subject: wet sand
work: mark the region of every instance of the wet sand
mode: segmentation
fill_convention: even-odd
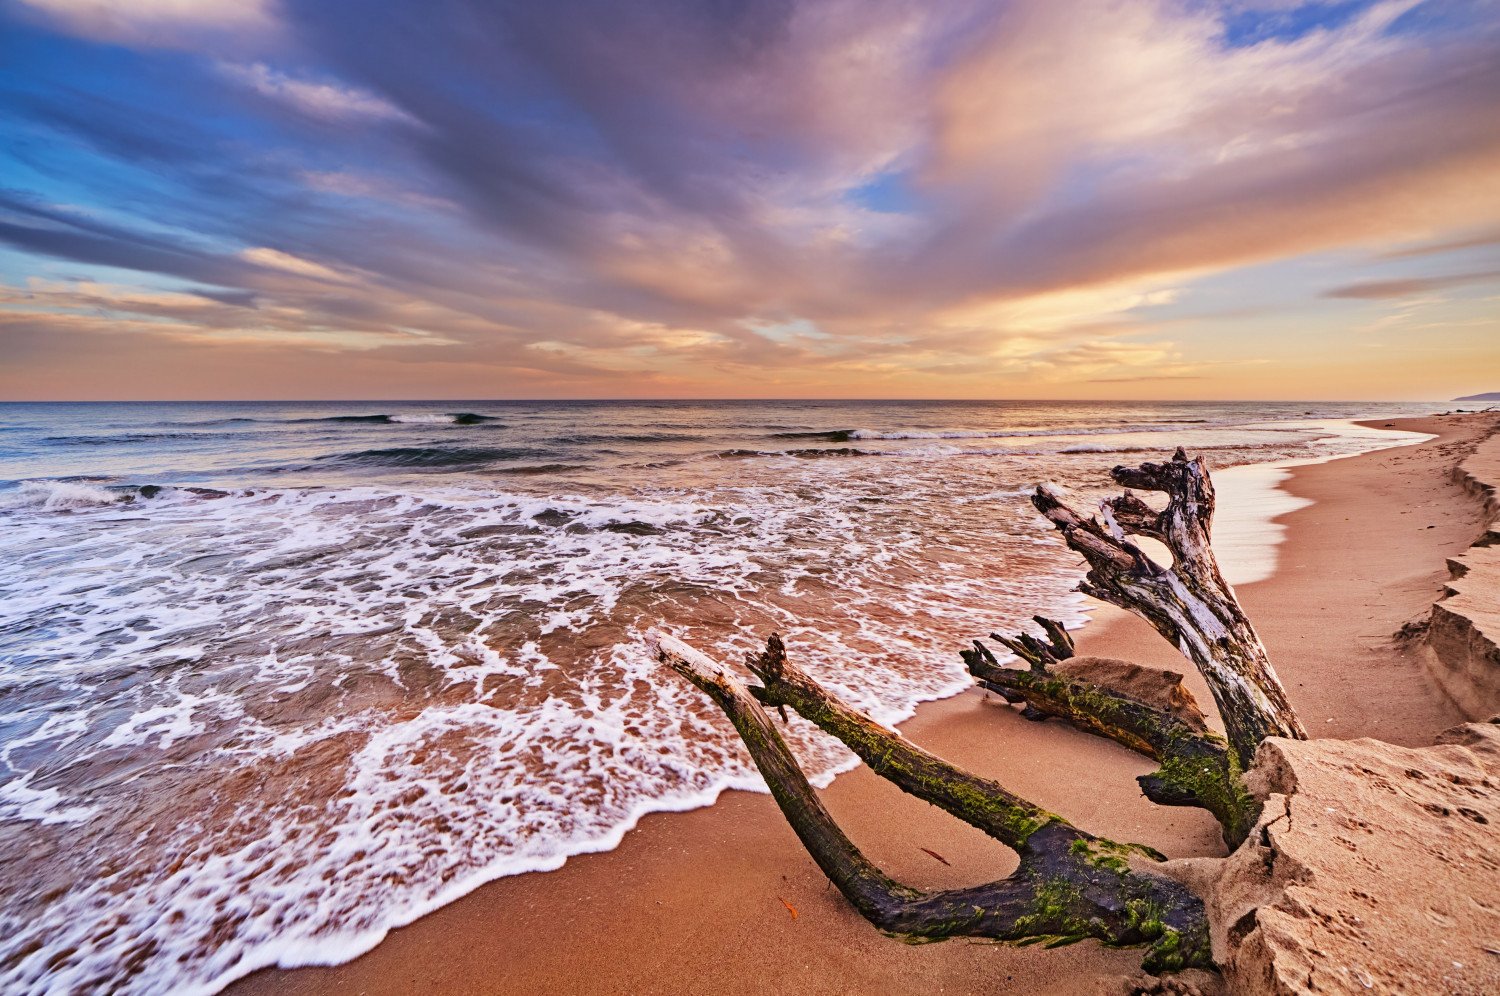
[[[858,917],[810,861],[768,796],[732,791],[707,810],[647,816],[612,853],[574,857],[561,870],[498,880],[396,932],[373,951],[343,966],[260,972],[230,988],[237,993],[576,992],[605,993],[764,992],[834,993],[975,992],[1081,993],[1112,990],[1139,965],[1139,952],[1106,950],[1091,941],[1052,951],[962,941],[910,946],[883,936]],[[1439,434],[1433,442],[1295,469],[1283,488],[1314,503],[1277,520],[1288,529],[1273,577],[1238,589],[1303,720],[1316,737],[1375,737],[1400,744],[1419,745],[1463,719],[1424,677],[1420,661],[1390,639],[1401,623],[1423,616],[1446,576],[1444,558],[1467,547],[1481,527],[1481,509],[1448,475],[1462,446],[1494,421],[1491,415],[1368,423]],[[1153,767],[1143,758],[1054,722],[1029,723],[995,697],[974,691],[922,707],[901,731],[922,746],[992,778],[1098,834],[1150,844],[1172,856],[1222,854],[1216,826],[1204,812],[1156,807],[1141,797],[1133,779]],[[823,795],[830,809],[871,858],[900,880],[921,888],[955,887],[1004,876],[1016,863],[1008,851],[940,811],[904,795],[862,768],[840,777]],[[1189,671],[1191,667],[1145,623],[1103,606],[1080,637],[1080,651]],[[1189,675],[1201,703],[1212,704],[1194,673]],[[991,628],[978,612],[975,635]]]

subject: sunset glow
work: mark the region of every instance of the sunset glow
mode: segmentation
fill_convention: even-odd
[[[1500,20],[1492,2],[1217,0],[1049,3],[772,2],[742,5],[648,2],[370,4],[323,0],[273,2],[26,0],[1,7],[0,397],[10,399],[823,397],[1018,398],[1441,398],[1500,389]]]

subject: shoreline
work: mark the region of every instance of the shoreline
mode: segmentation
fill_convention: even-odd
[[[464,991],[658,991],[664,977],[737,992],[787,987],[804,991],[905,990],[934,979],[962,991],[994,985],[1000,973],[1029,990],[1074,992],[1130,974],[1139,955],[1087,945],[1047,952],[954,942],[915,948],[893,942],[864,924],[824,882],[766,795],[725,791],[712,806],[684,812],[646,814],[614,850],[574,856],[557,871],[497,879],[391,933],[368,954],[334,967],[260,971],[231,987],[240,992],[398,991],[423,984]],[[1056,724],[1031,724],[973,689],[922,705],[900,728],[907,737],[985,774],[1098,832],[1151,844],[1173,856],[1222,854],[1216,827],[1205,813],[1157,808],[1140,797],[1132,777],[1150,769],[1150,762]],[[823,796],[873,860],[918,888],[953,887],[1006,874],[1015,863],[1012,854],[858,768],[838,778]],[[1315,735],[1355,736],[1370,732],[1348,717],[1324,716],[1342,682],[1307,666],[1308,619],[1293,611],[1324,578],[1307,578],[1306,547],[1329,545],[1322,522],[1314,528],[1289,523],[1273,576],[1241,587],[1242,597]],[[1276,525],[1361,502],[1372,481],[1333,487],[1347,477],[1378,478],[1383,464],[1433,464],[1433,441],[1291,467],[1282,490],[1317,503],[1273,515]],[[1433,532],[1404,544],[1395,559],[1374,558],[1393,571],[1399,593],[1429,605],[1446,550],[1467,547],[1466,516],[1448,511]],[[1171,647],[1139,620],[1103,606],[1079,635],[1079,650],[1191,671]],[[1442,702],[1408,686],[1405,722],[1387,722],[1386,739],[1413,743],[1456,721]],[[1418,476],[1414,467],[1400,478],[1419,501],[1432,497],[1430,484],[1453,488],[1445,501],[1464,500],[1445,472]],[[1418,423],[1442,430],[1437,443],[1462,434],[1457,419],[1396,420],[1403,429]],[[769,945],[786,948],[768,962],[754,952]],[[1324,590],[1323,610],[1349,591]],[[1321,622],[1335,643],[1350,633]],[[939,850],[950,865],[940,865],[920,848]],[[795,904],[801,915],[793,921],[779,900]],[[1189,685],[1210,706],[1194,672]],[[1418,561],[1420,578],[1404,575]]]

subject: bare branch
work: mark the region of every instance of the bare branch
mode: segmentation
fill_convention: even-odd
[[[1055,664],[1072,656],[1074,652],[1073,640],[1061,623],[1038,615],[1032,618],[1043,629],[1046,636],[1045,641],[1024,632],[1010,638],[992,632],[991,637],[1028,663],[1033,670],[1044,671],[1048,665]],[[976,642],[976,646],[982,654],[989,652]]]
[[[1078,590],[1137,614],[1149,622],[1199,668],[1215,698],[1237,765],[1247,768],[1259,743],[1267,736],[1307,738],[1259,638],[1220,571],[1209,541],[1216,496],[1203,459],[1189,460],[1180,448],[1170,462],[1115,468],[1111,475],[1124,486],[1167,493],[1168,505],[1159,513],[1130,493],[1101,503],[1101,520],[1083,518],[1043,486],[1038,488],[1032,503],[1061,532],[1069,547],[1083,555],[1091,568]],[[1171,568],[1156,565],[1129,537],[1133,533],[1166,543],[1175,560]]]

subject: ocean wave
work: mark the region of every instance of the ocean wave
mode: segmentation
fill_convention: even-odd
[[[289,425],[326,424],[355,424],[392,425],[396,424],[485,426],[495,428],[505,428],[500,417],[469,412],[438,413],[434,412],[408,412],[321,416],[290,418],[261,418],[242,416],[201,420],[164,422],[159,424],[167,426],[190,427],[210,427],[237,424]]]
[[[853,430],[849,435],[850,440],[948,440],[1058,437],[1125,434],[1135,432],[1163,432],[1182,431],[1179,426],[1147,425],[1064,427],[1045,429],[1017,430],[908,430],[885,431],[862,429]]]
[[[589,465],[576,463],[548,463],[544,464],[517,466],[509,466],[494,468],[493,473],[516,476],[541,476],[585,469]]]
[[[388,414],[323,416],[287,419],[252,419],[252,421],[286,424],[304,424],[323,423],[346,424],[393,424],[392,416]]]
[[[860,430],[833,430],[829,431],[816,430],[812,431],[786,431],[773,433],[769,438],[784,439],[820,440],[834,442],[846,442],[855,437]]]
[[[492,427],[503,427],[498,417],[466,412],[432,415],[424,413],[412,414],[399,414],[391,416],[391,421],[395,423],[438,424],[449,423],[457,425],[488,425]]]
[[[1024,436],[1024,432],[960,430],[937,431],[915,430],[887,431],[864,429],[846,430],[844,439],[865,440],[932,440],[1000,438],[1010,436]]]
[[[473,467],[486,464],[538,458],[549,455],[546,451],[528,448],[459,447],[455,448],[433,447],[391,447],[371,449],[319,457],[319,461],[373,465],[402,468],[452,468]]]
[[[127,499],[127,494],[94,484],[61,480],[27,480],[22,482],[9,498],[14,505],[38,507],[48,511],[81,509],[111,505]]]
[[[498,417],[466,412],[448,413],[435,413],[417,412],[410,413],[326,416],[289,420],[296,423],[344,423],[389,424],[471,425],[494,424],[500,421]]]
[[[1037,455],[1053,452],[1064,454],[1105,453],[1134,454],[1139,453],[1162,453],[1165,460],[1176,448],[1164,445],[1158,446],[1147,446],[1136,444],[1119,445],[1103,444],[1074,444],[1052,451],[1036,451]],[[1249,444],[1211,444],[1190,446],[1191,453],[1255,448]]]
[[[847,458],[887,455],[881,451],[862,449],[854,447],[837,447],[833,448],[801,448],[784,451],[784,455],[800,459]]]
[[[852,447],[839,447],[835,448],[805,448],[782,450],[733,449],[721,451],[713,455],[715,459],[747,459],[761,457],[789,457],[799,459],[843,458],[894,455],[882,451],[861,449]]]
[[[700,435],[692,435],[676,433],[597,433],[595,434],[583,434],[558,437],[557,442],[570,445],[590,445],[612,443],[628,443],[641,444],[687,442],[701,442],[710,437]]]
[[[100,484],[78,479],[37,479],[23,481],[11,492],[1,492],[0,507],[40,509],[44,511],[66,511],[126,505],[139,501],[154,501],[178,498],[207,499],[229,497],[233,492],[198,486]]]
[[[41,438],[40,443],[58,446],[94,446],[148,442],[173,439],[204,438],[202,433],[183,433],[167,432],[165,433],[128,433],[109,435],[54,436]]]

